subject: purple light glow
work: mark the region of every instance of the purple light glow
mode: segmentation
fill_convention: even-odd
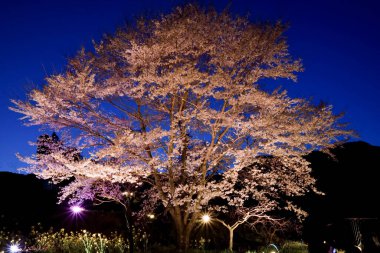
[[[75,214],[80,214],[83,210],[84,212],[84,208],[82,208],[82,207],[78,205],[75,205],[70,207],[71,211]]]

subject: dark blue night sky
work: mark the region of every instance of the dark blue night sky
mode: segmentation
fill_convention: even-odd
[[[249,14],[252,21],[272,21],[281,20],[291,25],[286,33],[292,55],[303,59],[305,71],[299,74],[299,79],[296,84],[278,80],[278,84],[289,90],[289,96],[311,98],[316,103],[323,101],[333,105],[335,112],[345,112],[344,121],[349,122],[351,128],[358,132],[360,139],[374,145],[380,146],[380,1],[374,0],[349,1],[327,0],[313,0],[309,1],[299,0],[255,0],[249,1],[238,0],[224,1],[199,1],[200,5],[207,6],[211,3],[220,11],[231,2],[230,11],[234,14],[244,15]],[[160,1],[136,0],[46,0],[25,1],[9,0],[0,2],[0,113],[1,117],[0,134],[0,170],[14,171],[24,165],[14,156],[17,152],[28,155],[35,152],[35,147],[28,146],[28,141],[34,141],[44,130],[23,126],[19,115],[8,110],[12,98],[23,99],[28,91],[36,86],[41,87],[45,76],[63,71],[67,58],[74,55],[82,46],[89,48],[92,40],[99,41],[103,33],[113,33],[117,27],[142,15],[155,15],[161,12],[166,13],[184,1],[164,0]]]

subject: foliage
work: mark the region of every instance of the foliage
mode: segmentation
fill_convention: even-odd
[[[32,248],[34,251],[50,253],[49,252],[73,253],[77,252],[94,253],[103,253],[108,252],[110,253],[125,252],[128,247],[123,238],[119,235],[115,233],[107,237],[99,233],[91,233],[84,230],[77,232],[66,232],[62,229],[57,232],[50,231],[36,235],[35,239],[35,243]]]
[[[307,253],[308,251],[308,245],[302,242],[298,241],[287,241],[282,245],[281,250],[281,252],[286,253]]]
[[[265,213],[278,207],[287,208],[301,215],[305,214],[290,201],[281,204],[286,196],[302,196],[308,191],[315,191],[315,180],[310,174],[309,163],[302,157],[313,150],[327,148],[351,134],[338,121],[340,117],[333,114],[331,106],[323,105],[315,106],[303,99],[292,99],[281,89],[269,91],[261,86],[266,80],[284,78],[296,80],[296,73],[302,70],[301,61],[291,57],[283,33],[285,27],[281,24],[252,24],[246,18],[234,17],[225,12],[206,11],[192,5],[188,5],[156,20],[139,20],[134,27],[125,27],[95,46],[95,53],[82,51],[69,62],[65,73],[49,76],[42,90],[32,90],[27,101],[15,101],[12,110],[23,114],[29,125],[46,126],[66,134],[68,144],[87,156],[80,160],[69,157],[61,149],[39,158],[23,158],[30,166],[28,171],[58,183],[70,177],[76,180],[62,190],[63,197],[78,196],[77,192],[90,192],[95,182],[122,183],[141,185],[144,181],[151,186],[148,207],[161,203],[173,218],[178,235],[178,243],[183,248],[188,247],[190,235],[197,221],[212,199],[220,198],[226,201],[226,207],[214,207],[215,212],[227,212],[231,206],[245,219],[247,213]],[[253,198],[256,204],[247,209],[246,202]]]
[[[122,236],[116,233],[112,233],[108,236],[98,233],[92,233],[85,230],[77,232],[67,232],[63,229],[55,232],[51,229],[45,232],[41,232],[42,227],[32,227],[31,232],[27,238],[19,235],[13,234],[0,230],[0,252],[7,252],[7,247],[12,243],[20,243],[21,247],[31,252],[52,253],[103,253],[110,253],[127,252],[128,246]],[[307,253],[307,245],[298,241],[286,241],[282,246],[280,252],[289,253]],[[139,249],[145,252],[151,250],[151,252],[160,252],[164,253],[173,252],[178,252],[178,248],[174,246],[170,247],[159,245],[154,245],[150,248],[143,247]],[[205,238],[200,238],[197,249],[186,251],[190,253],[216,253],[233,252],[226,250],[207,250],[204,248]],[[260,248],[256,251],[246,251],[249,252],[272,252],[274,248],[269,245]],[[135,233],[136,235],[135,242],[144,242],[144,234]]]

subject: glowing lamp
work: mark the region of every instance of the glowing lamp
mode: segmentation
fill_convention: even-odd
[[[135,193],[126,191],[122,193],[125,197],[133,197],[134,194]]]
[[[21,250],[18,244],[11,244],[9,247],[9,251],[12,253],[21,252]]]
[[[154,219],[155,217],[155,215],[153,214],[149,214],[146,216],[150,219]]]
[[[84,208],[82,208],[82,207],[78,205],[75,205],[70,207],[71,211],[75,214],[78,214],[82,212],[83,210],[84,212]]]
[[[211,217],[207,214],[206,214],[202,216],[202,222],[205,223],[209,223],[211,221]]]

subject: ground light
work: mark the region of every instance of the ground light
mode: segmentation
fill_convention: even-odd
[[[205,224],[210,222],[211,220],[211,218],[209,214],[204,214],[202,217],[202,222],[205,223]]]
[[[11,244],[9,247],[9,252],[12,253],[21,252],[21,249],[18,244]]]
[[[83,217],[85,213],[86,209],[79,205],[80,204],[70,205],[68,212],[70,219],[71,217],[72,222],[75,222],[74,226],[75,230],[78,228],[78,220],[82,220]]]
[[[273,243],[269,244],[269,246],[271,246],[276,249],[274,250],[276,251],[272,250],[271,253],[278,253],[279,252],[279,248]]]
[[[126,191],[121,194],[128,198],[129,197],[133,197],[134,195],[134,193],[132,192]]]
[[[84,207],[83,209],[82,207],[78,205],[75,205],[70,207],[71,212],[75,215],[79,214],[84,211]]]

